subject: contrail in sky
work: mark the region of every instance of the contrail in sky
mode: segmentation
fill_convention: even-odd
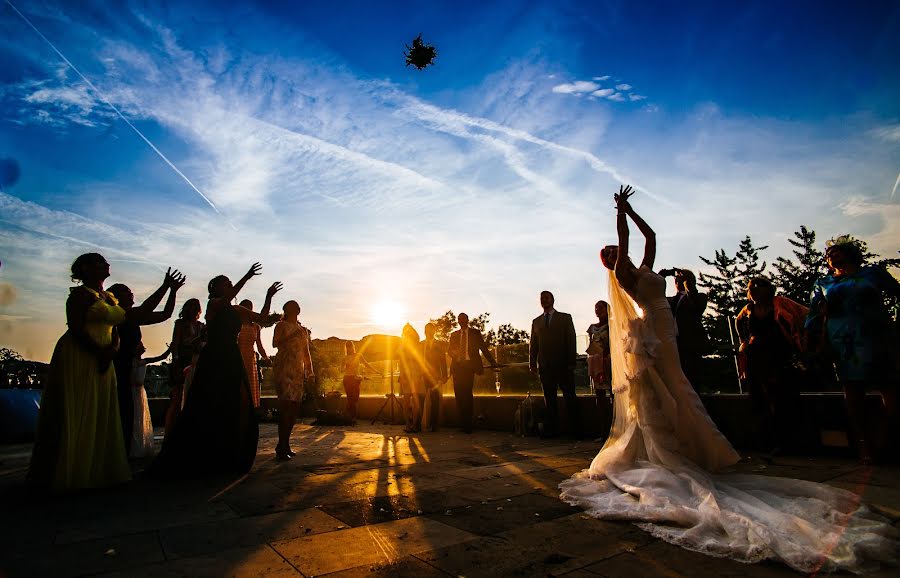
[[[896,192],[898,188],[899,185],[900,187],[900,173],[898,173],[897,180],[896,179],[895,184],[893,187],[891,195],[891,200],[893,200]]]
[[[37,33],[52,49],[100,98],[106,104],[170,167],[220,216],[222,215],[214,203],[195,186],[189,178],[174,164],[138,129],[134,126],[112,102],[50,41],[29,19],[12,4],[10,0],[5,0],[8,5],[21,17],[23,21]]]

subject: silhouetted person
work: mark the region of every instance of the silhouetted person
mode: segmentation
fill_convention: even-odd
[[[261,328],[259,324],[254,322],[244,322],[238,337],[238,342],[241,353],[248,375],[255,408],[259,408],[261,391],[257,358],[257,350],[263,359],[269,359],[261,340]],[[253,304],[249,299],[241,300],[239,305],[251,311],[253,310]]]
[[[357,352],[354,343],[348,340],[345,344],[345,350],[346,356],[343,362],[343,385],[347,398],[347,413],[349,418],[355,422],[357,415],[357,407],[360,396],[362,377],[360,374],[360,363],[374,373],[380,374],[381,372],[371,365],[363,356],[361,351]]]
[[[571,315],[554,310],[554,297],[550,291],[541,291],[540,302],[544,312],[533,320],[531,332],[530,349],[530,371],[539,375],[546,405],[545,436],[554,436],[559,434],[559,419],[557,399],[557,389],[562,391],[565,401],[567,417],[571,433],[576,437],[580,436],[580,424],[575,391],[574,372],[577,357],[576,346],[576,335]]]
[[[465,433],[471,433],[474,405],[473,388],[475,375],[483,374],[484,369],[481,357],[482,353],[493,368],[497,365],[487,346],[481,332],[468,326],[468,314],[460,313],[457,320],[461,328],[451,334],[448,349],[451,360],[450,372],[453,377],[456,402],[460,429]]]
[[[404,431],[408,433],[415,433],[421,431],[421,415],[424,387],[424,363],[419,345],[420,341],[419,335],[413,327],[407,323],[402,330],[400,346],[398,352],[398,359],[399,373],[398,380],[406,424]]]
[[[310,331],[299,323],[300,306],[297,301],[291,300],[283,305],[283,318],[275,327],[273,337],[273,346],[278,349],[273,366],[273,378],[279,401],[278,445],[276,447],[276,459],[280,461],[288,460],[295,455],[290,446],[290,437],[297,418],[300,412],[300,406],[308,380],[313,380],[315,376],[310,351]]]
[[[159,454],[150,469],[150,474],[160,477],[200,477],[219,473],[244,474],[250,470],[255,459],[258,442],[258,427],[247,375],[237,342],[237,336],[244,321],[253,321],[265,327],[273,324],[280,316],[269,314],[272,296],[281,289],[281,284],[276,282],[269,287],[261,313],[255,313],[232,302],[249,279],[259,274],[262,265],[255,263],[235,285],[224,275],[215,276],[208,284],[209,300],[206,308],[207,342],[199,356],[190,388],[187,392],[184,408],[165,440]]]
[[[588,372],[598,398],[611,396],[611,384],[612,376],[610,346],[608,305],[606,301],[600,300],[595,305],[595,311],[598,321],[590,325],[587,329],[589,344],[586,352],[588,356]]]
[[[667,298],[676,322],[677,332],[677,343],[680,361],[684,373],[696,390],[703,380],[703,355],[709,352],[710,344],[708,335],[702,323],[702,317],[708,302],[708,296],[698,291],[696,285],[696,277],[690,270],[674,268],[660,271],[661,276],[674,276],[677,294]]]
[[[186,278],[177,270],[168,269],[161,286],[139,306],[134,306],[134,294],[128,286],[118,283],[109,287],[108,291],[114,295],[126,313],[124,321],[116,326],[120,341],[120,347],[114,360],[116,371],[119,409],[124,443],[126,448],[131,447],[134,421],[134,408],[132,400],[131,379],[133,364],[139,346],[142,342],[141,326],[157,324],[167,321],[174,312],[177,291],[184,285]],[[169,294],[163,311],[154,311],[168,290]]]
[[[872,447],[869,437],[865,398],[867,390],[879,391],[889,426],[896,430],[898,374],[896,365],[897,353],[897,340],[885,302],[885,296],[900,297],[900,283],[883,268],[864,264],[865,259],[861,243],[846,234],[826,243],[825,257],[830,273],[814,283],[810,310],[806,325],[812,345],[823,344],[827,355],[834,364],[838,379],[843,389],[852,435],[856,435],[856,443],[861,461],[871,463],[877,448]]]
[[[192,369],[206,340],[206,325],[199,320],[203,309],[198,298],[190,298],[185,302],[173,327],[172,340],[168,349],[172,354],[172,363],[170,367],[170,403],[165,416],[165,430],[166,436],[171,430],[177,417],[183,408],[185,399],[186,373]]]
[[[40,406],[36,436],[27,477],[30,482],[40,487],[60,491],[110,486],[132,479],[117,409],[116,373],[112,365],[118,346],[118,339],[112,328],[125,318],[125,312],[111,293],[104,291],[103,283],[110,273],[110,265],[101,254],[89,253],[79,256],[71,266],[71,278],[82,283],[71,289],[66,304],[67,330],[57,343],[49,366]]]
[[[423,419],[429,430],[436,431],[439,426],[441,393],[439,388],[448,380],[448,373],[446,356],[447,350],[446,344],[435,339],[436,327],[435,323],[427,323],[424,328],[425,339],[422,343],[422,353],[425,365],[424,383],[426,400],[423,408],[428,411],[428,416],[423,415]]]
[[[740,378],[745,381],[756,413],[761,419],[761,430],[766,448],[774,456],[782,448],[797,449],[799,390],[797,373],[793,361],[801,352],[805,343],[804,325],[808,312],[808,308],[786,297],[776,295],[775,286],[767,278],[757,277],[749,281],[747,291],[748,302],[738,314],[736,326],[740,340],[739,359]]]

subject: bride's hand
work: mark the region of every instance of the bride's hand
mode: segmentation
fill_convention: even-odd
[[[617,211],[623,213],[629,213],[632,209],[628,200],[634,193],[633,188],[629,185],[620,185],[620,192],[614,195],[614,199],[616,203]]]

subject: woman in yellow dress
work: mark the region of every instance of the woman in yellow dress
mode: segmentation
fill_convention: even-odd
[[[124,445],[118,407],[116,375],[112,363],[118,347],[118,339],[112,328],[124,319],[125,313],[114,297],[103,289],[103,281],[109,277],[109,264],[100,253],[88,253],[77,258],[71,268],[73,280],[82,281],[80,286],[72,288],[66,306],[68,330],[59,340],[53,354],[41,402],[37,434],[27,479],[36,485],[59,491],[104,487],[131,480],[131,474]]]

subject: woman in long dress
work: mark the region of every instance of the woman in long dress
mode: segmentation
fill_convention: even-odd
[[[71,289],[66,305],[67,330],[55,347],[41,401],[37,433],[28,474],[29,481],[35,485],[58,491],[103,487],[131,480],[119,414],[116,373],[112,363],[118,347],[118,339],[112,328],[125,318],[125,310],[120,307],[115,297],[103,289],[103,281],[109,277],[109,264],[100,253],[88,253],[77,258],[71,268],[72,279],[83,283]]]
[[[251,392],[255,409],[260,407],[261,394],[257,360],[257,350],[263,359],[269,359],[261,340],[261,328],[259,324],[251,321],[244,321],[238,336],[238,344],[250,383]],[[254,305],[250,300],[246,299],[240,302],[240,306],[252,311]]]
[[[804,573],[844,569],[863,573],[881,561],[893,562],[898,548],[897,531],[885,519],[870,512],[856,494],[830,486],[799,480],[761,476],[715,473],[737,462],[740,457],[713,423],[681,369],[676,345],[674,320],[665,295],[665,280],[652,271],[656,248],[655,234],[627,202],[632,190],[627,186],[616,195],[619,245],[605,247],[600,255],[610,273],[610,326],[615,414],[609,437],[589,468],[561,483],[561,498],[598,518],[628,520],[663,540],[701,553],[748,562],[777,559]],[[639,268],[629,260],[629,216],[646,238],[645,255]]]
[[[276,460],[281,461],[288,460],[296,454],[289,447],[292,430],[300,411],[300,403],[304,396],[306,379],[315,379],[310,350],[310,334],[308,329],[300,324],[299,319],[301,308],[296,301],[290,300],[283,305],[283,319],[274,327],[273,346],[278,349],[273,366],[273,378],[279,400],[279,439],[276,448]]]
[[[262,312],[256,313],[231,303],[248,280],[259,273],[261,266],[256,262],[235,285],[224,274],[213,278],[208,285],[210,298],[206,310],[207,332],[208,341],[199,356],[192,384],[187,393],[184,408],[164,442],[160,452],[150,469],[151,475],[162,477],[194,477],[220,473],[243,474],[249,471],[254,462],[258,443],[258,425],[254,410],[247,376],[237,343],[237,336],[244,320],[251,320],[265,326],[273,324],[279,318],[268,314],[273,295],[282,288],[278,282],[269,287]]]
[[[202,310],[199,299],[190,298],[183,305],[178,318],[174,324],[172,338],[169,348],[172,354],[172,363],[170,367],[170,401],[165,418],[165,430],[166,436],[170,432],[184,405],[186,380],[186,374],[188,370],[197,360],[206,340],[206,325],[199,320]]]

